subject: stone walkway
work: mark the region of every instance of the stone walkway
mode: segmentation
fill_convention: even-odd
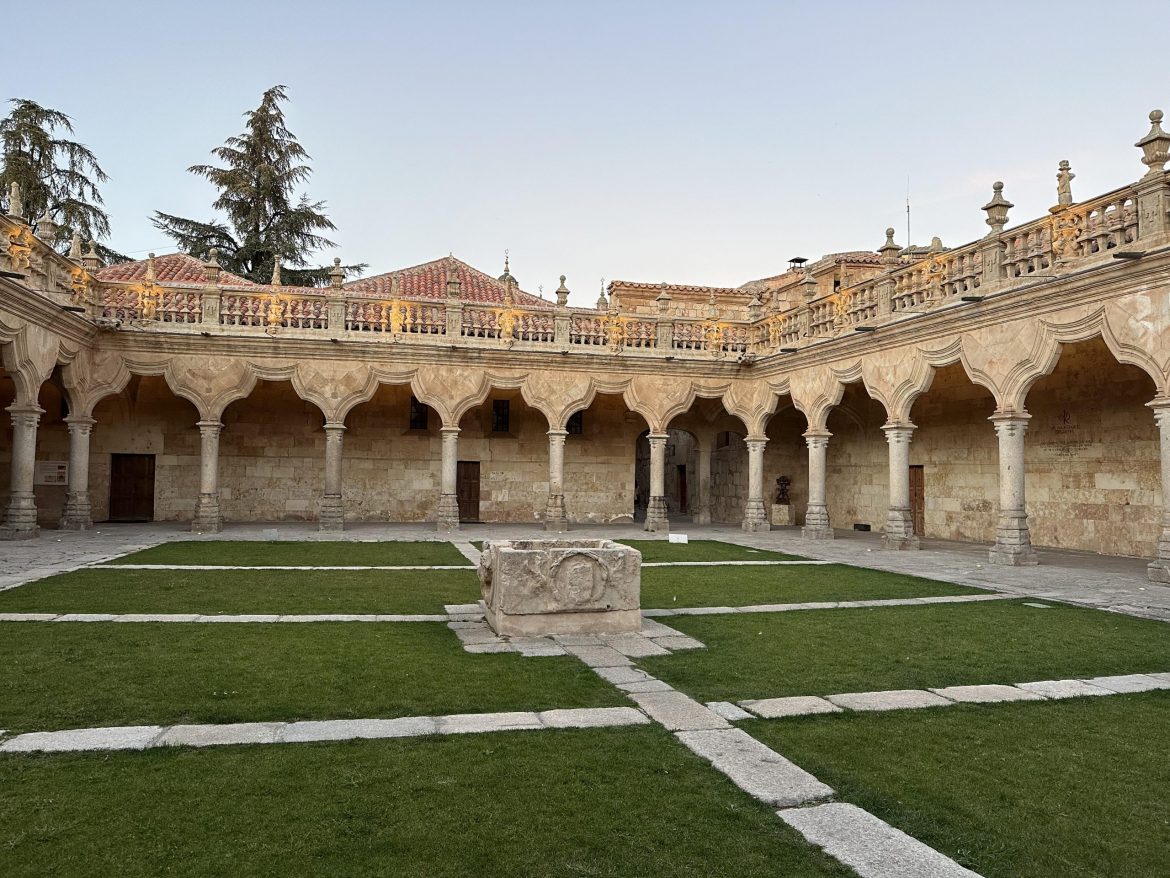
[[[673,528],[696,539],[715,539],[751,547],[801,555],[814,559],[925,577],[1019,595],[1067,602],[1170,622],[1170,587],[1147,582],[1144,560],[1047,549],[1036,550],[1042,563],[1036,567],[1014,568],[989,565],[986,545],[926,540],[922,551],[892,552],[881,549],[880,535],[838,531],[838,539],[826,541],[803,540],[798,528],[784,528],[752,535],[730,525],[696,526],[678,523]],[[221,534],[193,534],[180,522],[157,522],[146,524],[105,524],[89,532],[43,531],[39,539],[0,543],[0,589],[118,556],[174,539],[301,540],[311,541],[447,540],[429,524],[351,524],[343,534],[321,534],[314,523],[232,524]],[[452,537],[457,548],[475,564],[479,555],[469,540],[539,538],[548,535],[537,525],[502,524],[498,525],[467,525]],[[647,534],[636,525],[576,525],[570,533],[584,538],[665,539],[664,535]]]

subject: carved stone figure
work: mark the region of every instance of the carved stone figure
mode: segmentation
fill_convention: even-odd
[[[1071,170],[1070,162],[1066,160],[1062,160],[1059,164],[1057,177],[1058,185],[1058,206],[1065,206],[1071,205],[1073,201],[1071,190],[1071,182],[1076,176]]]

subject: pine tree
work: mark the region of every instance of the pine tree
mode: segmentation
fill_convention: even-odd
[[[266,90],[258,107],[246,113],[246,130],[211,152],[224,166],[194,165],[189,171],[210,181],[220,192],[213,206],[226,216],[226,221],[197,221],[155,211],[154,225],[175,240],[184,252],[205,259],[212,248],[218,248],[221,267],[258,283],[269,283],[277,260],[281,261],[283,283],[301,286],[323,286],[329,283],[329,266],[312,266],[312,252],[336,245],[321,233],[335,230],[335,224],[324,214],[325,202],[311,202],[303,192],[298,198],[294,190],[311,176],[310,157],[286,126],[281,103],[287,100],[286,86],[278,85]],[[366,265],[344,266],[348,274],[360,274]]]
[[[65,137],[74,134],[71,118],[62,112],[44,107],[28,99],[11,99],[12,110],[0,123],[0,193],[6,199],[11,182],[19,183],[27,220],[34,222],[47,211],[60,226],[58,241],[54,243],[65,253],[74,232],[79,233],[83,240],[102,241],[110,236],[110,223],[98,188],[108,177],[89,148]],[[107,261],[125,261],[125,257],[98,243],[98,253]]]

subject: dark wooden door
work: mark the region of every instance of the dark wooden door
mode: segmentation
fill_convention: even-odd
[[[478,522],[480,518],[479,508],[480,496],[480,463],[476,461],[457,461],[457,481],[456,490],[460,521],[471,522]]]
[[[688,494],[687,485],[686,465],[681,464],[677,465],[678,481],[679,510],[680,514],[685,514],[689,512]]]
[[[909,470],[910,498],[911,512],[914,530],[914,534],[920,536],[924,535],[924,467],[920,465],[910,465]]]
[[[110,521],[152,521],[154,517],[155,456],[144,454],[111,454],[111,472],[109,517]]]

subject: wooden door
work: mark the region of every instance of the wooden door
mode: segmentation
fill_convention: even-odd
[[[911,512],[913,524],[914,534],[918,536],[924,535],[924,467],[920,465],[910,465],[909,470],[910,498]]]
[[[680,464],[677,465],[678,483],[678,494],[679,514],[685,514],[689,512],[686,465]]]
[[[457,481],[456,490],[460,521],[467,522],[478,522],[480,518],[479,506],[480,498],[480,463],[476,461],[457,461]]]
[[[154,517],[155,456],[146,454],[111,454],[111,467],[109,521],[152,521]]]

